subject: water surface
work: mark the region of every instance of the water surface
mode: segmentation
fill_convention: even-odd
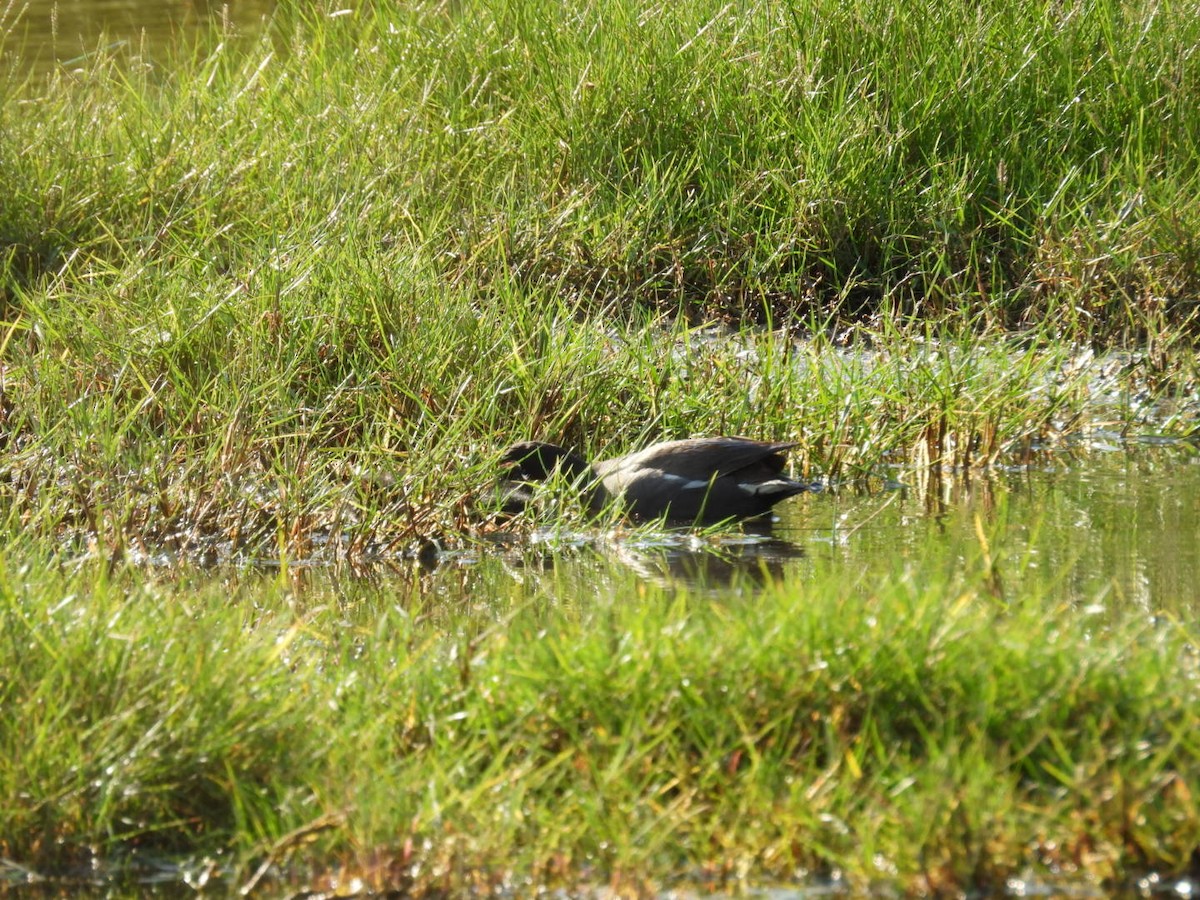
[[[6,4],[0,3],[0,36],[6,62],[19,56],[19,65],[27,71],[46,72],[58,65],[72,65],[97,52],[121,49],[143,58],[161,56],[177,41],[191,38],[207,29],[217,28],[225,35],[252,34],[260,30],[265,17],[275,4],[269,0],[231,0],[227,2],[212,0],[169,0],[165,2],[147,2],[143,0],[27,0],[12,4],[5,13]]]
[[[428,567],[387,573],[386,565],[372,577],[421,577],[430,590],[455,601],[489,596],[516,581],[530,585],[530,592],[573,607],[584,606],[606,581],[632,579],[717,597],[727,592],[745,596],[767,581],[802,580],[831,569],[865,586],[912,571],[956,573],[991,560],[999,594],[1032,593],[1052,604],[1073,604],[1098,614],[1138,612],[1195,619],[1200,601],[1200,448],[1186,441],[1163,446],[1094,438],[1085,449],[1040,454],[1029,463],[967,473],[891,467],[865,488],[831,487],[785,501],[769,529],[748,526],[715,533],[634,529],[587,532],[538,531],[532,537],[443,552]]]

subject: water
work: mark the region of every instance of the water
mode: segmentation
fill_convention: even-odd
[[[938,480],[922,472],[894,471],[895,480],[911,486],[888,495],[836,497],[823,509],[817,496],[800,508],[789,510],[779,532],[805,544],[812,556],[822,556],[851,569],[886,570],[898,557],[937,554],[939,546],[960,547],[963,541],[980,544],[979,531],[1015,589],[1022,582],[1033,582],[1054,601],[1076,604],[1135,605],[1146,610],[1196,610],[1200,565],[1197,538],[1200,533],[1200,455],[1193,444],[1167,448],[1133,445],[1126,448],[1047,454],[1028,465],[973,475],[970,479],[952,474]],[[943,564],[953,567],[962,561],[948,557]]]
[[[13,4],[0,3],[0,44],[6,58],[18,53],[21,67],[32,72],[46,73],[58,65],[70,66],[98,51],[111,51],[119,48],[143,57],[153,57],[169,49],[174,41],[191,37],[203,30],[216,27],[225,35],[252,34],[260,30],[265,17],[274,4],[271,0],[237,0],[231,3],[212,0],[173,0],[169,2],[148,2],[136,0],[19,0]]]
[[[977,572],[990,560],[994,590],[1002,597],[1033,596],[1050,606],[1069,605],[1098,616],[1166,615],[1194,621],[1200,606],[1200,445],[1187,440],[1147,443],[1094,437],[1076,450],[1044,452],[1023,463],[969,472],[942,472],[898,466],[881,471],[865,485],[831,486],[780,503],[774,522],[706,532],[687,529],[627,528],[563,531],[546,528],[530,534],[493,534],[444,547],[427,546],[416,558],[400,556],[335,564],[326,556],[291,561],[290,581],[315,601],[349,592],[369,611],[372,596],[420,595],[447,609],[473,609],[489,620],[496,597],[512,598],[515,583],[521,596],[587,615],[593,601],[646,583],[714,599],[751,596],[766,583],[802,582],[830,573],[868,589],[884,580],[913,572],[916,578]],[[267,558],[222,561],[209,577],[231,577],[243,584],[277,577],[277,563]],[[171,568],[178,561],[169,553],[146,558],[146,564]]]
[[[1092,439],[1089,449],[1044,453],[1026,464],[968,473],[892,468],[865,488],[830,488],[781,503],[778,519],[768,531],[748,527],[716,535],[674,532],[536,533],[531,541],[443,554],[429,578],[431,585],[475,594],[499,580],[553,576],[556,595],[571,603],[589,595],[599,581],[619,575],[709,594],[750,591],[766,580],[800,579],[831,568],[867,583],[903,569],[908,560],[952,572],[989,555],[993,560],[1000,592],[1035,591],[1051,603],[1084,606],[1098,614],[1139,609],[1150,615],[1196,613],[1200,608],[1196,586],[1200,579],[1200,448],[1189,442],[1156,445]]]

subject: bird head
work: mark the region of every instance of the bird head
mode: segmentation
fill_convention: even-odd
[[[506,450],[499,462],[507,480],[522,482],[539,482],[547,480],[557,471],[574,478],[584,473],[588,468],[586,461],[576,453],[554,444],[537,441],[525,441],[513,445]]]

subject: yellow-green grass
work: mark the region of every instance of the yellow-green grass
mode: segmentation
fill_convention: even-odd
[[[415,578],[352,581],[226,574],[159,580],[141,569],[58,564],[5,553],[1,598],[4,728],[0,733],[0,849],[6,858],[51,875],[88,860],[214,859],[227,882],[243,883],[268,859],[309,883],[313,871],[339,868],[376,886],[437,890],[516,879],[661,885],[692,877],[767,882],[840,872],[855,885],[881,882],[912,889],[987,888],[1019,875],[1119,886],[1140,872],[1186,872],[1200,841],[1197,663],[1191,626],[1131,609],[1106,614],[1057,603],[1031,577],[1018,592],[999,595],[987,559],[1007,538],[993,532],[956,573],[918,557],[883,577],[848,579],[844,568],[717,598],[657,588],[611,570],[582,590],[553,576],[515,580],[480,570],[465,602],[446,603]]]
[[[445,281],[481,287],[509,278],[567,293],[586,305],[637,302],[693,312],[851,317],[879,312],[1017,325],[1050,319],[1071,333],[1106,340],[1192,319],[1197,285],[1197,84],[1190,60],[1200,32],[1192,4],[1103,1],[1025,4],[834,2],[657,5],[599,0],[586,4],[483,2],[356,5],[350,13],[283,2],[257,44],[205,41],[189,55],[120,65],[100,57],[28,85],[17,60],[4,80],[3,185],[9,290],[59,272],[64,282],[138,294],[152,280],[202,282],[210,301],[243,291],[278,292],[283,315],[346,276],[334,258],[376,280],[419,256]]]
[[[1006,450],[1101,423],[1135,431],[1158,399],[1174,405],[1148,426],[1172,435],[1194,432],[1198,116],[1195,78],[1186,64],[1200,29],[1187,4],[833,4],[464,4],[359,5],[350,16],[282,6],[257,42],[210,44],[165,60],[103,58],[37,79],[11,61],[0,86],[0,302],[0,464],[5,505],[18,527],[97,540],[109,549],[278,546],[303,555],[313,534],[335,535],[335,549],[361,553],[470,528],[469,504],[501,445],[529,436],[571,443],[594,455],[681,435],[735,432],[800,441],[799,469],[835,478],[861,477],[887,453],[927,463],[985,464]],[[1133,350],[1114,378],[1117,403],[1097,412],[1073,354],[1089,345]],[[729,318],[767,326],[722,344],[690,326]]]

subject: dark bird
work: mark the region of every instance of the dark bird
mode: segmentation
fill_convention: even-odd
[[[531,441],[514,444],[503,455],[506,512],[517,512],[531,497],[531,485],[547,480],[557,472],[580,485],[592,510],[597,511],[614,501],[620,503],[626,513],[636,520],[665,519],[672,522],[705,523],[762,516],[783,499],[809,490],[809,485],[783,476],[787,452],[795,443],[764,442],[738,437],[712,437],[680,440],[655,444],[641,451],[589,464],[581,455],[553,444]]]

